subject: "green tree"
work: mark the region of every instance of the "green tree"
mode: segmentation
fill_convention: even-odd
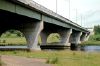
[[[94,26],[94,29],[95,35],[100,34],[100,25],[96,25],[98,26]]]

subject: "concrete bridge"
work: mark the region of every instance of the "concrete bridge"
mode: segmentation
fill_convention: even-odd
[[[68,19],[61,16],[46,8],[36,3],[31,0],[0,0],[0,24],[1,22],[0,27],[0,35],[4,32],[10,29],[13,29],[21,31],[25,36],[25,37],[27,41],[28,49],[31,50],[37,50],[38,38],[39,34],[41,36],[42,40],[41,49],[42,47],[42,49],[46,47],[47,41],[48,36],[52,33],[58,33],[60,35],[61,39],[59,43],[54,46],[62,47],[66,47],[69,43],[71,44],[71,48],[73,48],[77,47],[78,44],[82,42],[87,40],[88,37],[90,32],[86,29],[75,23]],[[49,46],[51,46],[50,44]],[[53,49],[53,46],[52,47]]]

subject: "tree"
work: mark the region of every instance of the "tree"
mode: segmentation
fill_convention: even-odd
[[[98,26],[94,26],[94,29],[95,35],[100,34],[100,25],[96,25]]]

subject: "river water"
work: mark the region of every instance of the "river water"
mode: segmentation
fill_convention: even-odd
[[[4,49],[5,47],[5,49],[8,48],[13,48],[11,49],[16,48],[20,48],[18,49],[23,48],[27,48],[27,46],[0,46],[0,48]]]
[[[81,47],[82,50],[88,52],[100,52],[100,46],[96,46],[92,45],[93,46],[85,46]]]
[[[85,46],[78,48],[82,50],[82,51],[91,52],[100,52],[100,46]],[[0,49],[9,49],[7,48],[14,49],[12,48],[17,49],[27,49],[27,46],[0,46]]]

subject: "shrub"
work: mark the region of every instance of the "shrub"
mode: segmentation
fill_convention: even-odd
[[[89,40],[100,41],[100,35],[98,34],[99,35],[94,35],[90,36]]]
[[[46,63],[53,64],[57,64],[59,60],[57,57],[55,58],[49,58],[46,62]]]
[[[98,26],[94,26],[94,29],[95,35],[100,34],[100,25],[96,25]]]

